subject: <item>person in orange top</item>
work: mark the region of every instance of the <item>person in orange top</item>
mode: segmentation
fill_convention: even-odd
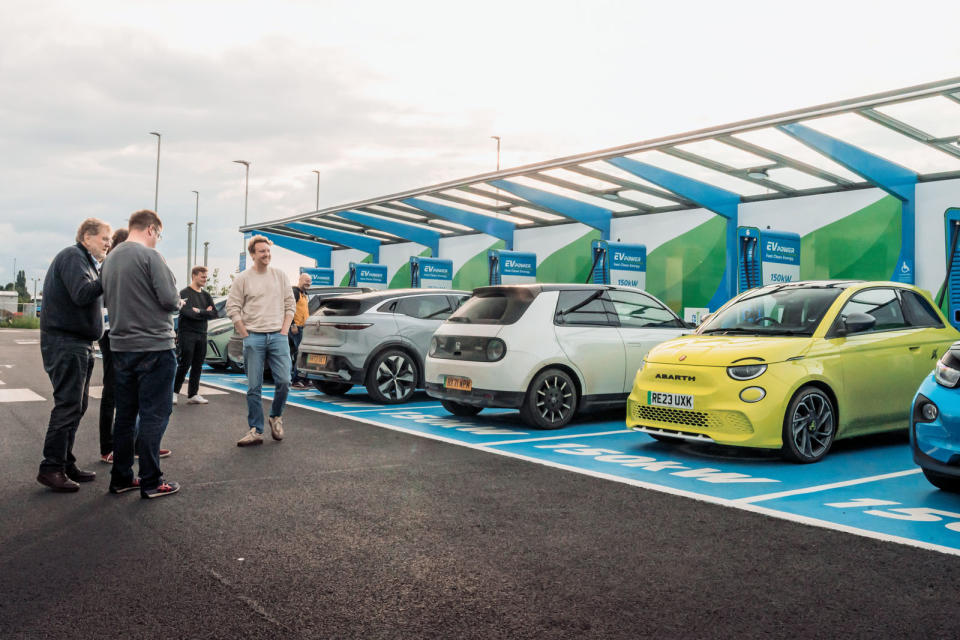
[[[307,290],[312,282],[311,276],[306,273],[302,273],[299,278],[298,285],[293,290],[296,303],[294,315],[288,336],[290,346],[292,367],[291,378],[292,382],[291,389],[306,389],[310,387],[306,380],[300,378],[297,371],[297,356],[305,322],[309,315]]]

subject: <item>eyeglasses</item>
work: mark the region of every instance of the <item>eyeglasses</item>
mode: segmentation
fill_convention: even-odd
[[[162,239],[162,233],[160,229],[157,225],[154,225],[150,228],[152,228],[156,236],[158,241]]]

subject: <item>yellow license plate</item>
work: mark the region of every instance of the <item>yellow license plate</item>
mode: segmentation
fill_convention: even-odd
[[[472,381],[470,378],[453,376],[446,376],[444,380],[444,387],[448,389],[452,389],[464,391],[472,391]]]
[[[329,356],[324,354],[307,354],[307,365],[316,365],[322,367],[326,367],[329,361]]]

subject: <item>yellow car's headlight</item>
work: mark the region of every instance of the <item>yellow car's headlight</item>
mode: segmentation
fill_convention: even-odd
[[[752,364],[750,365],[746,365],[732,366],[727,368],[727,372],[730,378],[740,381],[750,380],[758,377],[764,373],[767,369],[767,364]]]

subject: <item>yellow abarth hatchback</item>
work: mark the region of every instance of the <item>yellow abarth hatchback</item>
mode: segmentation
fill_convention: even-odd
[[[947,323],[926,292],[913,286],[892,282],[812,281],[767,286],[744,292],[719,309],[692,335],[673,339],[650,350],[636,376],[627,407],[627,426],[662,440],[688,439],[736,446],[781,449],[786,459],[806,464],[825,457],[835,439],[908,427],[912,399],[919,384],[960,334]]]

